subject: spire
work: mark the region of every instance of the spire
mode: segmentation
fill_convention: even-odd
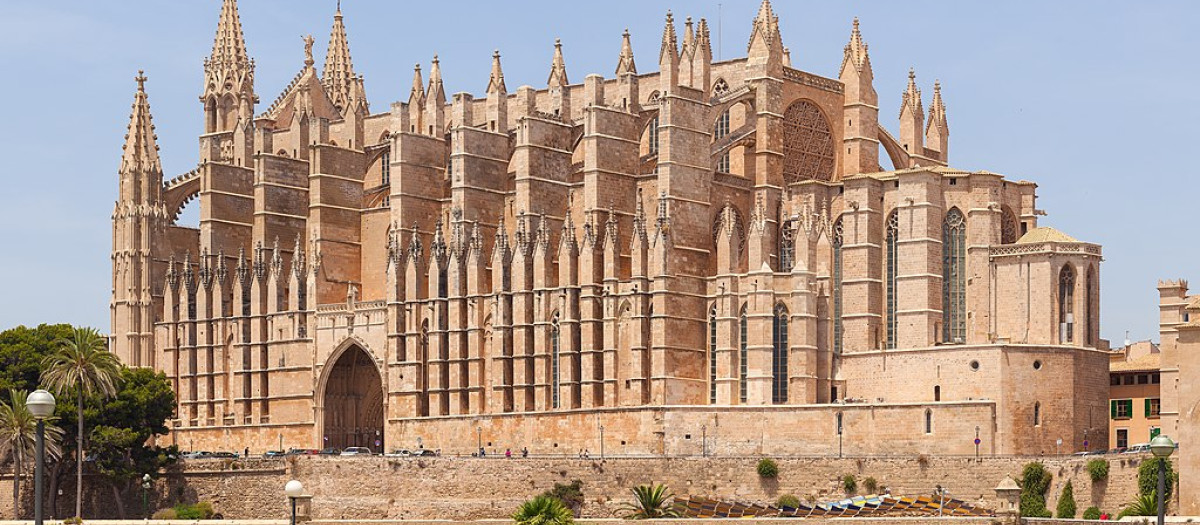
[[[868,51],[868,46],[863,40],[859,25],[859,20],[855,16],[849,42],[845,46],[843,62],[841,68],[844,77],[848,65],[852,65],[860,74],[865,72],[869,73],[871,69]]]
[[[440,98],[439,102],[444,104],[445,99],[443,83],[440,68],[439,56],[435,54],[432,61],[429,83],[426,92],[427,99],[436,100]]]
[[[935,80],[934,93],[929,112],[928,123],[931,127],[935,125],[942,127],[946,127],[946,109],[941,94],[940,81]]]
[[[551,70],[548,80],[548,85],[553,86],[565,86],[569,84],[562,51],[561,39],[556,38],[555,45],[555,49],[552,61]]]
[[[421,67],[419,63],[414,65],[413,83],[410,94],[409,103],[411,105],[419,105],[423,103],[425,97],[424,84],[421,72]]]
[[[322,74],[322,83],[325,87],[331,101],[341,112],[350,107],[352,93],[358,80],[353,68],[347,37],[339,2],[338,8],[335,14],[329,44]]]
[[[908,83],[905,91],[902,96],[901,115],[903,118],[903,113],[906,108],[918,116],[923,114],[923,104],[921,98],[921,91],[916,87],[915,76],[915,70],[911,68],[908,75]]]
[[[689,15],[685,20],[685,28],[682,47],[680,51],[680,55],[686,58],[690,58],[695,53],[695,33],[693,29],[693,24],[692,19]]]
[[[149,174],[158,173],[161,178],[161,167],[148,99],[144,85],[147,79],[141,69],[135,79],[137,83],[137,88],[125,139],[120,170],[122,174],[134,173]]]
[[[224,0],[219,19],[211,55],[209,59],[210,63],[227,66],[248,64],[249,60],[246,48],[236,0]]]
[[[622,35],[622,46],[616,71],[617,76],[625,74],[637,74],[636,66],[632,50],[629,29],[625,29]]]
[[[748,56],[750,64],[765,68],[767,74],[780,73],[784,62],[784,52],[778,25],[778,17],[774,14],[769,0],[763,0],[757,15],[754,21],[748,46]]]
[[[678,54],[677,37],[673,21],[673,15],[669,10],[666,16],[666,20],[660,48],[660,65],[669,62],[673,64],[678,62]]]
[[[696,40],[694,46],[694,53],[699,54],[703,54],[710,61],[712,55],[710,29],[705,18],[701,18],[697,27],[696,34]]]
[[[937,158],[943,162],[948,162],[948,138],[949,132],[945,106],[941,94],[940,82],[935,80],[934,93],[928,115],[925,142],[928,148],[937,152]]]
[[[500,54],[499,50],[494,50],[492,63],[492,67],[486,92],[490,94],[495,93],[506,93],[506,89],[503,72],[501,67]]]

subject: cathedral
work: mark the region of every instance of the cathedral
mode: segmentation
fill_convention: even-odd
[[[223,450],[368,446],[375,451],[422,447],[452,453],[526,447],[534,454],[840,454],[1019,454],[1107,448],[1108,357],[1098,328],[1100,247],[1039,224],[1035,183],[950,165],[948,111],[937,82],[926,100],[914,74],[881,82],[903,92],[895,134],[883,126],[867,43],[855,19],[835,77],[806,72],[793,62],[769,0],[759,6],[744,57],[714,61],[708,21],[666,17],[656,65],[638,70],[628,31],[613,40],[615,71],[570,82],[563,42],[554,42],[545,86],[507,89],[499,52],[494,53],[485,94],[447,93],[436,55],[425,71],[417,64],[408,99],[372,109],[353,65],[341,8],[335,13],[323,68],[317,70],[311,36],[304,40],[304,61],[290,83],[263,109],[235,0],[224,0],[199,95],[204,124],[196,169],[164,179],[143,74],[139,75],[120,168],[113,222],[112,348],[126,364],[164,371],[179,397],[170,438],[187,450]],[[176,225],[182,207],[198,198],[199,227]]]

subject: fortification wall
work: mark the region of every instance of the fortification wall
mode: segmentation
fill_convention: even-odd
[[[764,482],[755,471],[758,456],[710,458],[692,457],[658,457],[590,459],[541,457],[524,459],[476,458],[297,457],[284,460],[223,461],[215,460],[189,461],[159,481],[151,493],[151,507],[164,507],[180,501],[210,501],[226,519],[287,518],[287,506],[281,490],[288,479],[300,479],[311,496],[311,516],[316,520],[448,519],[467,520],[506,517],[524,500],[560,483],[581,479],[585,498],[583,516],[597,518],[614,516],[620,504],[629,500],[629,488],[639,484],[664,483],[679,496],[697,495],[749,502],[772,502],[783,493],[824,500],[842,498],[841,478],[848,473],[857,477],[860,490],[866,477],[872,477],[895,495],[929,494],[937,484],[946,487],[952,496],[991,508],[998,507],[993,488],[1006,476],[1018,477],[1023,466],[1035,457],[938,457],[778,458],[779,478]],[[1137,465],[1148,456],[1111,455],[1109,479],[1094,484],[1086,473],[1085,462],[1098,456],[1040,458],[1054,478],[1047,498],[1052,510],[1065,482],[1072,481],[1079,512],[1093,504],[1113,514],[1136,494]],[[98,504],[84,513],[97,518],[115,517],[115,507],[102,504],[105,498],[90,498]],[[132,491],[125,506],[132,514],[141,510],[140,491]],[[64,484],[58,507],[70,510],[73,487]],[[11,497],[0,497],[0,517],[11,517]],[[0,494],[11,494],[11,477],[0,478]],[[104,490],[98,483],[85,481],[90,492]]]

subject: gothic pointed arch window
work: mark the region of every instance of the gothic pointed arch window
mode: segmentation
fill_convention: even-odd
[[[1018,234],[1019,226],[1015,213],[1007,206],[1003,206],[1001,213],[1001,244],[1012,244],[1016,242],[1019,237]]]
[[[966,288],[966,256],[965,247],[966,227],[964,214],[956,207],[952,207],[946,214],[943,223],[943,292],[942,296],[943,314],[943,343],[964,343],[966,332],[966,308],[965,304]]]
[[[835,156],[833,136],[828,121],[817,106],[809,100],[800,100],[790,105],[785,111],[783,121],[783,150],[784,178],[787,184],[804,180],[818,180],[827,181],[832,179],[835,162]]]
[[[380,165],[381,167],[381,185],[390,185],[390,150],[384,150],[381,155]]]
[[[1095,344],[1093,323],[1098,317],[1095,298],[1096,290],[1096,286],[1095,265],[1089,265],[1087,271],[1085,279],[1084,296],[1085,301],[1084,324],[1084,339],[1086,345],[1091,346]]]
[[[844,226],[843,219],[839,216],[832,226],[830,238],[831,242],[832,261],[831,268],[831,281],[833,310],[832,314],[833,330],[833,352],[840,355],[843,349],[842,341],[843,332],[842,313],[843,309],[842,296],[843,255],[842,251],[844,240]]]
[[[748,399],[748,386],[747,382],[748,374],[748,318],[747,305],[743,304],[739,314],[739,370],[738,374],[739,380],[739,402],[746,403]]]
[[[717,398],[717,312],[717,308],[715,304],[710,308],[708,317],[709,375],[710,382],[709,395],[710,404],[716,404]]]
[[[774,311],[772,330],[772,403],[777,404],[785,404],[788,400],[788,340],[789,316],[788,309],[782,304],[778,304]]]
[[[728,109],[725,109],[718,117],[714,126],[713,137],[714,140],[720,140],[729,134],[730,130],[730,113]]]
[[[561,331],[559,314],[554,312],[550,325],[551,374],[551,386],[552,408],[558,409],[561,403],[560,394],[560,371],[561,373],[560,343]]]
[[[898,242],[899,228],[897,212],[894,210],[888,215],[885,227],[885,239],[886,251],[885,274],[884,278],[885,284],[886,300],[885,327],[886,333],[885,348],[890,349],[896,348],[897,336],[897,305],[898,307],[896,282],[898,266]]]
[[[659,151],[659,116],[655,115],[648,123],[645,131],[647,151],[649,155],[657,155]]]
[[[924,415],[924,430],[926,434],[932,434],[932,426],[933,420],[932,413],[931,409],[926,408]]]
[[[1059,340],[1060,344],[1071,343],[1074,339],[1074,313],[1073,308],[1076,276],[1074,270],[1070,264],[1064,264],[1059,274],[1058,283],[1058,308]]]
[[[1040,402],[1035,402],[1034,406],[1033,417],[1033,426],[1041,426],[1041,411]]]

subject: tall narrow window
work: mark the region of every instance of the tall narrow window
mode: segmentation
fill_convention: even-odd
[[[774,314],[772,336],[773,349],[772,370],[773,377],[772,388],[772,401],[776,404],[783,404],[788,402],[788,333],[789,317],[787,308],[781,304],[775,308]]]
[[[713,305],[709,312],[708,322],[709,334],[709,361],[710,383],[710,404],[716,404],[717,396],[717,307]]]
[[[560,407],[560,337],[561,333],[558,313],[555,313],[551,321],[550,334],[551,358],[551,385],[552,407],[556,409]]]
[[[892,211],[887,218],[885,234],[886,252],[885,278],[886,298],[886,313],[885,317],[886,339],[885,348],[890,349],[896,348],[897,329],[897,305],[896,282],[898,262],[897,244],[898,236],[898,219],[896,211]]]
[[[932,411],[929,409],[925,409],[925,420],[924,425],[926,434],[932,434]]]
[[[1073,336],[1074,320],[1073,309],[1075,286],[1075,271],[1069,264],[1065,264],[1060,271],[1059,280],[1059,295],[1058,300],[1060,336],[1060,343],[1073,343]]]
[[[833,327],[833,352],[840,355],[843,349],[842,296],[842,274],[843,268],[842,249],[844,240],[843,221],[840,216],[834,224],[831,237],[832,255],[831,286],[832,290],[833,311],[832,315]]]
[[[1040,402],[1035,402],[1033,414],[1033,426],[1041,426],[1041,421]]]
[[[965,343],[966,326],[965,303],[966,280],[965,275],[965,234],[966,230],[965,219],[961,211],[956,207],[950,209],[946,214],[943,225],[943,292],[942,296],[943,312],[943,341],[949,343]]]
[[[656,114],[650,121],[648,125],[647,131],[649,154],[654,155],[658,154],[659,147],[658,136],[659,118]]]
[[[1003,205],[1001,213],[1001,244],[1011,244],[1017,242],[1018,222],[1016,216],[1009,207]]]
[[[934,390],[934,401],[937,402],[941,401],[941,392],[940,385],[935,385]]]
[[[386,185],[390,184],[390,151],[383,151],[381,158],[381,184]]]
[[[719,173],[730,173],[730,154],[727,152],[721,155],[718,159],[716,170]]]
[[[739,316],[739,399],[741,403],[746,403],[748,399],[748,386],[747,382],[748,370],[748,329],[747,306],[743,304]]]
[[[1098,318],[1094,294],[1095,284],[1095,267],[1089,264],[1085,280],[1085,287],[1084,291],[1085,297],[1084,339],[1086,345],[1091,346],[1095,343],[1093,335],[1093,320]],[[1184,321],[1188,321],[1185,316]]]
[[[780,222],[779,243],[779,272],[790,272],[794,265],[795,241],[795,225],[793,221],[789,219]]]
[[[730,124],[730,115],[729,110],[725,110],[718,118],[714,127],[714,140],[718,140],[723,138],[729,134],[730,130],[729,128]]]
[[[438,272],[438,297],[443,298],[447,297],[448,291],[448,272],[446,268],[439,268]]]

